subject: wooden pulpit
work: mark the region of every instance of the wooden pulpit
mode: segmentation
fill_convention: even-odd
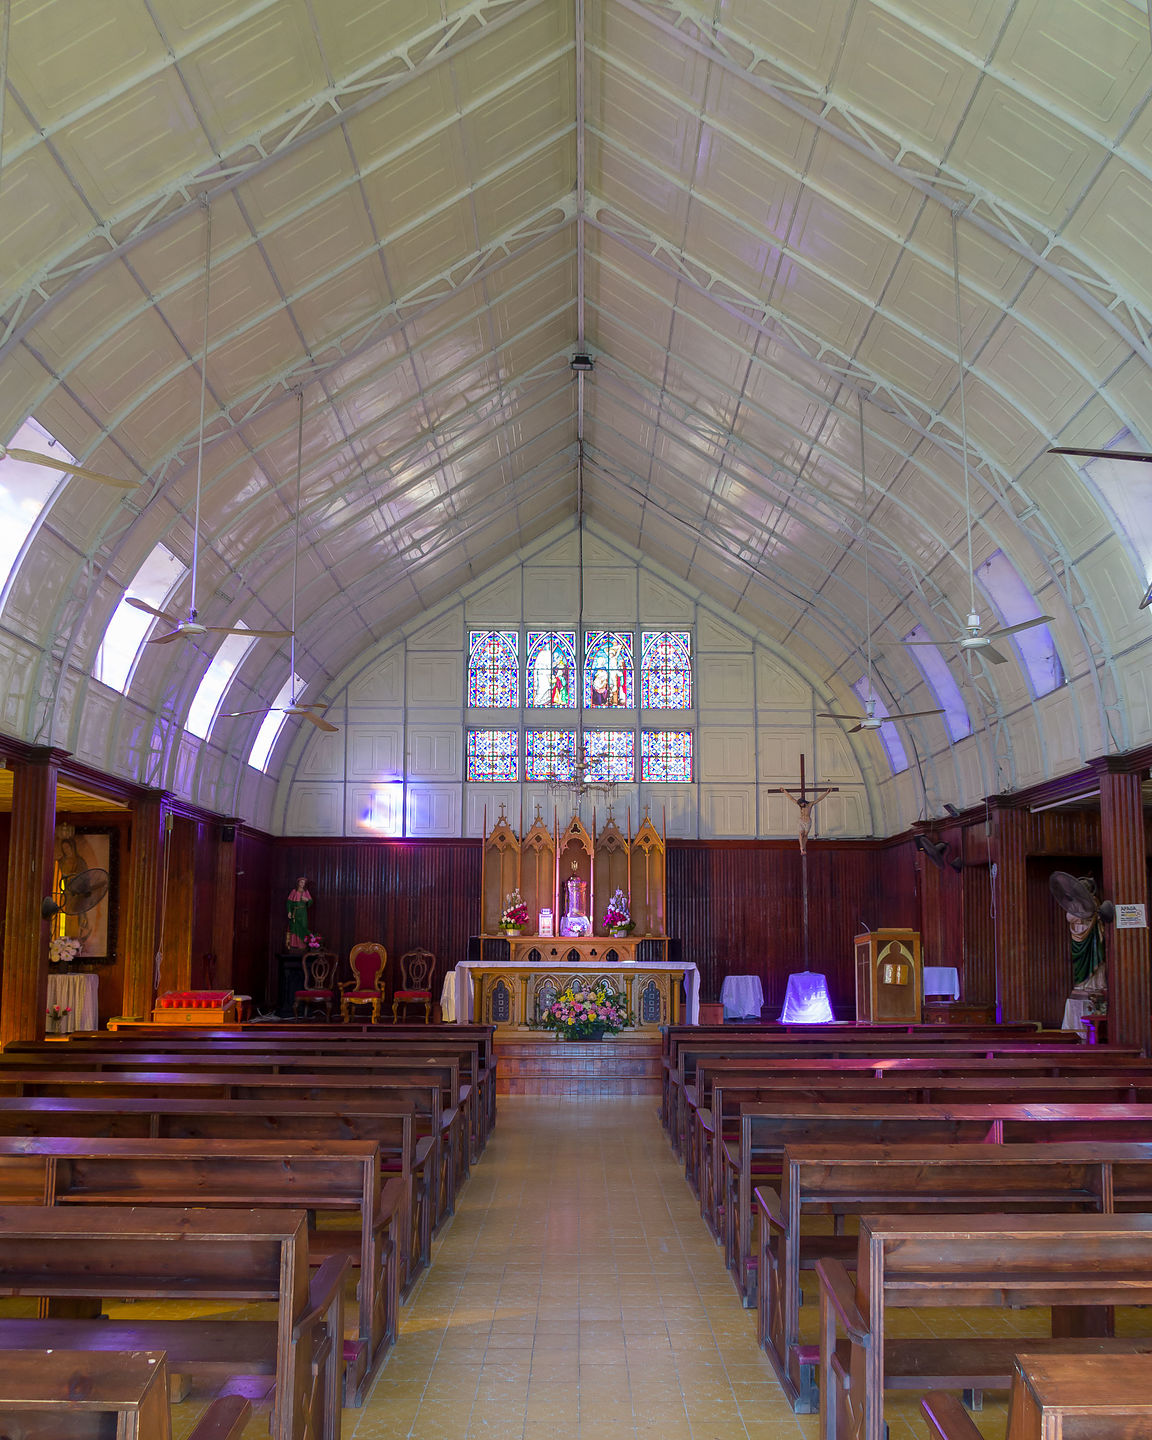
[[[921,1023],[922,1002],[922,967],[920,933],[910,929],[882,929],[855,936],[856,988],[856,1020],[858,1024],[901,1022]]]

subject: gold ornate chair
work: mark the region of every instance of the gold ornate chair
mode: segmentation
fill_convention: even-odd
[[[293,1015],[300,1020],[302,1008],[323,1006],[325,1021],[330,1020],[335,993],[332,983],[336,957],[328,952],[317,951],[303,953],[304,986],[296,992],[293,1002]]]
[[[345,1023],[349,1022],[356,1007],[370,1006],[370,1018],[373,1023],[378,1022],[384,998],[385,976],[388,958],[385,946],[378,942],[359,942],[352,947],[349,956],[349,964],[353,977],[351,981],[341,983],[341,1017]]]
[[[435,966],[435,955],[425,949],[417,948],[407,952],[400,957],[400,984],[393,994],[393,1023],[398,1022],[400,1006],[423,1005],[425,1024],[429,1023],[432,1003],[431,976]]]

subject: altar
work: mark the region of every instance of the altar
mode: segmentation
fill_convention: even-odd
[[[699,1022],[699,974],[697,966],[662,962],[638,964],[586,955],[574,964],[565,958],[574,941],[565,941],[558,960],[550,955],[539,963],[494,962],[466,963],[456,966],[456,1022],[496,1025],[498,1031],[530,1031],[544,1010],[571,985],[576,984],[591,988],[602,982],[621,997],[634,1022],[625,1035],[654,1036],[662,1025]],[[681,983],[685,999],[681,1005]]]

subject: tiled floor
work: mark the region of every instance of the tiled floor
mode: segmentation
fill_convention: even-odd
[[[402,1313],[402,1335],[362,1410],[344,1412],[342,1440],[638,1440],[818,1440],[819,1417],[793,1415],[755,1341],[755,1315],[742,1307],[661,1129],[652,1097],[571,1102],[513,1097],[500,1100],[498,1127],[460,1197],[457,1213],[434,1245],[433,1264]],[[901,1312],[892,1318],[899,1333],[964,1334],[970,1323],[964,1312],[943,1309]],[[923,1440],[927,1433],[915,1396],[888,1395],[886,1406],[892,1440]],[[1045,1333],[1045,1312],[984,1311],[980,1323],[1023,1334]],[[989,1440],[1005,1435],[1005,1397],[990,1398],[976,1420]],[[202,1407],[192,1401],[176,1409],[177,1440]],[[245,1440],[267,1435],[267,1409],[253,1415]],[[814,1338],[815,1302],[802,1311],[804,1332]],[[813,1278],[805,1275],[805,1291],[815,1301]]]

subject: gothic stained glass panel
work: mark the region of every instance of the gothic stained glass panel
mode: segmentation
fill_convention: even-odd
[[[584,737],[588,780],[597,783],[625,783],[633,781],[635,774],[635,733],[631,730],[597,730],[585,732]]]
[[[641,707],[654,709],[692,709],[691,636],[685,632],[644,632],[642,638],[641,665]]]
[[[519,637],[516,631],[470,631],[470,643],[468,685],[468,705],[477,708],[516,708],[518,704],[519,677],[518,646]]]
[[[525,731],[525,779],[529,782],[546,782],[552,780],[570,781],[574,776],[575,731],[530,731]]]
[[[514,730],[468,730],[467,737],[466,777],[469,782],[501,781],[518,782],[518,732]]]
[[[693,776],[692,731],[649,731],[641,733],[641,780],[648,782],[692,782]]]
[[[529,631],[527,637],[526,664],[526,706],[530,708],[575,708],[577,685],[576,636],[574,631],[556,632],[539,632]]]
[[[630,708],[634,706],[633,682],[632,635],[626,632],[587,632],[585,636],[585,658],[583,688],[585,708]]]

